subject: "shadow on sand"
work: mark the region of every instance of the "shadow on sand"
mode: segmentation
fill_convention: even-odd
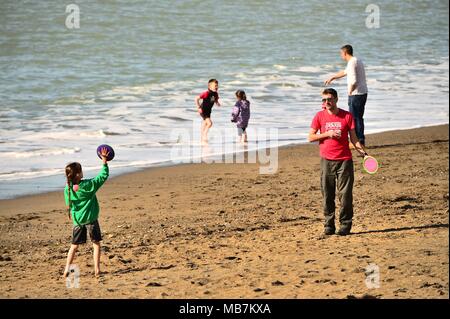
[[[434,224],[432,225],[416,226],[408,227],[390,228],[378,230],[373,230],[358,232],[352,232],[351,235],[357,235],[375,233],[380,233],[395,232],[399,231],[418,230],[422,229],[439,228],[449,228],[449,224]]]

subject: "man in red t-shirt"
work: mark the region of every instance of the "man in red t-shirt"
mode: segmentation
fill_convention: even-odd
[[[338,96],[337,91],[331,88],[327,88],[322,93],[322,101],[324,109],[316,114],[312,122],[308,138],[309,142],[319,141],[321,161],[321,189],[324,201],[325,227],[324,235],[330,235],[335,234],[335,191],[337,185],[339,201],[341,206],[339,218],[340,228],[337,235],[349,235],[352,226],[353,210],[353,200],[352,196],[354,177],[354,170],[352,158],[352,154],[349,147],[348,138],[350,135],[350,141],[358,152],[363,156],[367,154],[364,148],[360,143],[355,132],[355,126],[352,114],[337,107]],[[320,134],[316,133],[320,130]]]

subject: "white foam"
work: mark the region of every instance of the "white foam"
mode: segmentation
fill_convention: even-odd
[[[303,66],[293,69],[296,71],[308,73],[322,73],[324,71],[323,67],[313,66]]]
[[[1,129],[0,141],[3,151],[0,156],[4,158],[26,158],[28,167],[5,162],[0,179],[31,178],[60,171],[60,167],[74,158],[88,168],[98,164],[94,149],[101,143],[108,143],[116,149],[116,159],[111,163],[112,167],[148,166],[169,160],[171,147],[175,145],[189,145],[194,148],[200,146],[199,141],[171,141],[170,136],[171,129],[180,128],[192,129],[193,121],[199,125],[200,117],[195,113],[194,96],[206,89],[204,81],[176,81],[129,86],[122,86],[100,92],[95,99],[94,105],[87,106],[72,104],[70,110],[53,103],[49,112],[21,120],[21,127]],[[230,120],[231,107],[235,104],[234,91],[239,88],[245,90],[251,103],[252,116],[250,127],[266,128],[279,127],[279,138],[286,144],[302,140],[315,113],[320,110],[320,89],[326,72],[336,67],[328,65],[316,66],[274,64],[268,67],[227,74],[229,80],[220,82],[221,108],[214,107],[212,117],[214,124],[211,134],[217,129],[234,127]],[[448,90],[448,57],[436,64],[412,63],[401,65],[395,62],[390,66],[367,66],[369,93],[365,116],[367,132],[440,123],[448,118],[448,95],[442,93]],[[346,91],[346,79],[333,83],[340,96],[339,106],[347,110]],[[92,93],[75,98],[67,98],[65,102],[80,103],[92,98]],[[7,109],[0,112],[0,116],[23,117],[22,112]],[[60,125],[75,125],[73,129],[60,130]],[[221,147],[212,141],[211,146],[216,148],[219,156]],[[40,168],[29,173],[29,167]],[[28,153],[21,149],[33,149]]]
[[[287,67],[284,65],[274,64],[276,65],[273,65],[275,69],[280,70],[285,70]]]
[[[81,149],[79,148],[50,148],[48,149],[39,149],[26,151],[16,152],[4,152],[0,153],[0,158],[4,157],[7,158],[32,158],[37,157],[50,156],[66,154],[73,154],[81,151]]]
[[[131,110],[130,112],[127,106],[121,106],[119,107],[114,107],[110,109],[104,113],[105,115],[116,116],[121,116],[128,115],[132,114]]]
[[[38,177],[42,177],[55,175],[60,174],[64,174],[64,170],[62,169],[56,168],[54,169],[38,170],[34,171],[10,172],[4,173],[0,173],[0,181],[8,181],[24,179],[29,179]]]
[[[19,117],[22,113],[16,110],[9,109],[7,110],[0,111],[0,118],[15,118]]]

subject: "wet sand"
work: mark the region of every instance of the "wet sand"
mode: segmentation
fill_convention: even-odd
[[[82,245],[75,261],[81,272],[79,288],[68,289],[61,278],[71,238],[71,223],[68,219],[62,191],[0,201],[0,297],[5,298],[365,298],[449,298],[449,270],[448,125],[368,135],[369,153],[379,159],[382,166],[377,174],[372,176],[362,172],[360,162],[355,153],[354,224],[351,236],[322,237],[323,221],[319,176],[320,162],[317,144],[291,146],[279,150],[279,167],[276,174],[260,175],[258,164],[191,164],[145,170],[109,179],[97,195],[101,206],[100,221],[104,238],[101,261],[105,273],[99,280],[93,276],[92,245]],[[379,288],[367,288],[366,283],[366,266],[374,263],[379,269]]]

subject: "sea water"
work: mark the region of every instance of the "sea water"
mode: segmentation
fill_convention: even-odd
[[[201,147],[193,131],[199,129],[200,118],[196,112],[194,98],[206,89],[209,78],[218,78],[222,107],[213,107],[211,136],[235,126],[230,121],[231,109],[235,102],[234,93],[237,89],[245,90],[251,105],[250,128],[278,129],[278,145],[305,143],[312,117],[320,110],[323,81],[346,66],[339,56],[339,47],[348,43],[353,45],[355,55],[365,62],[369,92],[365,115],[366,133],[448,123],[449,81],[449,4],[447,0],[367,1],[255,1],[20,1],[4,0],[0,5],[0,198],[10,198],[32,193],[63,189],[65,183],[64,166],[71,161],[81,161],[86,177],[94,177],[101,163],[95,153],[97,146],[105,143],[114,147],[117,156],[110,164],[113,175],[152,166],[172,164],[171,151],[178,146]],[[346,79],[341,79],[332,84],[339,94],[338,106],[347,110]],[[71,29],[65,7],[73,3],[79,8],[79,27]],[[223,143],[212,138],[212,153],[219,154],[224,150]],[[182,137],[172,133],[181,129],[193,133]],[[374,4],[379,14],[377,21],[370,17]],[[249,134],[250,145],[258,146],[256,137]]]

